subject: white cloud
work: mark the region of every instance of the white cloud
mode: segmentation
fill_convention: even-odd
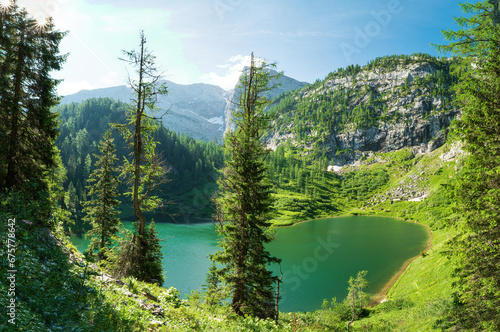
[[[226,71],[222,75],[215,72],[211,72],[207,74],[201,76],[202,81],[205,83],[216,85],[221,87],[226,90],[233,89],[236,85],[241,74],[245,66],[250,66],[251,58],[250,56],[237,55],[229,58],[226,64],[216,66]]]
[[[64,81],[59,84],[58,89],[58,94],[61,96],[65,96],[73,94],[78,92],[82,90],[92,90],[98,88],[89,82],[85,80],[86,81]]]

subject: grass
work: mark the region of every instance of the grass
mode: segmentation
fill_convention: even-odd
[[[60,240],[48,239],[43,227],[18,221],[16,232],[19,245],[16,252],[18,276],[17,290],[16,327],[7,324],[5,315],[1,314],[0,330],[18,331],[340,331],[345,329],[349,314],[344,303],[336,300],[316,312],[296,313],[281,313],[278,324],[271,320],[260,320],[250,317],[240,317],[233,315],[227,305],[209,307],[205,304],[203,292],[194,292],[185,300],[180,300],[178,291],[173,288],[168,289],[130,279],[125,280],[126,284],[101,280],[103,271],[86,263],[73,246],[59,233]],[[368,162],[357,169],[369,175],[385,170],[389,175],[386,182],[375,187],[363,186],[362,177],[358,177],[358,188],[369,188],[354,196],[343,187],[338,176],[330,173],[324,175],[325,183],[317,184],[319,188],[314,199],[293,190],[293,184],[277,191],[276,198],[274,225],[289,225],[303,220],[340,215],[383,215],[421,222],[429,226],[433,234],[432,245],[428,251],[415,259],[399,277],[387,292],[387,301],[366,310],[364,315],[351,326],[353,331],[435,331],[435,323],[451,306],[453,288],[450,276],[454,264],[447,259],[447,241],[455,235],[453,229],[445,226],[455,221],[451,201],[444,188],[455,172],[456,162],[442,162],[440,155],[446,151],[446,146],[427,155],[415,157],[408,151],[377,155],[383,163]],[[402,185],[415,174],[423,173],[421,186],[431,195],[422,202],[392,201],[369,203],[372,199]],[[7,294],[6,281],[7,260],[2,258],[0,266],[0,293]],[[0,235],[4,240],[7,230],[2,223]],[[2,212],[0,216],[4,221],[13,216]],[[37,216],[23,215],[21,219],[32,220]],[[3,258],[6,248],[0,246]],[[2,305],[6,305],[6,297],[2,297]]]

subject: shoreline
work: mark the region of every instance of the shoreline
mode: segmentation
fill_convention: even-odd
[[[397,270],[389,280],[381,289],[372,296],[368,307],[373,307],[381,303],[382,300],[387,298],[387,294],[390,290],[400,279],[414,260],[415,260],[423,254],[425,254],[433,247],[434,236],[429,226],[415,221],[406,220],[401,218],[391,216],[375,215],[352,215],[345,215],[326,217],[311,219],[297,222],[290,225],[275,225],[275,227],[292,227],[298,224],[318,220],[339,218],[352,217],[369,217],[392,218],[404,222],[413,223],[424,226],[426,229],[429,237],[427,245],[423,251],[418,255],[410,258],[404,262],[400,269]]]
[[[371,301],[368,307],[373,307],[381,303],[382,299],[387,299],[387,294],[393,286],[397,283],[407,270],[411,263],[422,255],[427,253],[433,247],[434,236],[429,226],[428,225],[415,222],[416,223],[425,226],[429,235],[428,243],[425,249],[418,255],[409,259],[403,263],[402,267],[397,271],[385,285],[382,290],[378,292],[373,296]]]

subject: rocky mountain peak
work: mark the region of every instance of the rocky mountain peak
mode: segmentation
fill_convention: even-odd
[[[443,60],[425,56],[399,57],[395,56],[377,59],[365,67],[353,66],[330,73],[326,79],[281,98],[275,102],[273,107],[280,114],[268,136],[268,146],[273,149],[288,141],[307,150],[321,150],[329,159],[332,165],[343,166],[378,152],[396,151],[406,147],[412,147],[419,152],[431,151],[444,144],[450,123],[460,111],[451,105],[452,96],[450,88],[456,81],[450,71],[451,60]]]

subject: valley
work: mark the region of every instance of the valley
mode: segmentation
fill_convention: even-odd
[[[213,2],[159,1],[128,2],[8,0],[0,3],[0,276],[0,331],[70,331],[79,332],[152,331],[288,332],[309,331],[500,331],[500,115],[500,0],[478,1],[473,3],[400,1],[307,3],[218,1]]]
[[[351,265],[349,255],[336,258],[322,274],[314,274],[317,279],[305,280],[304,285],[321,285],[334,274],[336,279],[328,284],[337,288],[336,292],[320,286],[318,295],[305,300],[303,295],[283,300],[282,310],[295,312],[320,310],[322,300],[341,299],[346,296],[347,278],[358,270],[368,269],[368,280],[376,285],[370,292],[378,301],[387,300],[373,308],[373,314],[357,323],[362,326],[390,326],[383,322],[386,316],[404,327],[419,323],[411,319],[403,321],[404,312],[418,312],[431,302],[446,306],[450,300],[450,263],[442,255],[453,232],[445,226],[454,223],[453,203],[444,191],[445,186],[452,181],[462,162],[463,152],[453,133],[452,120],[459,112],[449,102],[453,98],[448,89],[439,87],[453,84],[454,79],[449,72],[450,62],[422,55],[383,57],[364,67],[341,69],[329,75],[325,80],[277,95],[267,112],[278,114],[272,128],[266,134],[267,146],[271,149],[266,161],[273,190],[272,221],[280,235],[280,226],[309,225],[315,221],[300,223],[306,220],[339,216],[387,216],[423,224],[432,231],[433,241],[423,254],[426,243],[379,279],[375,268],[358,267],[339,275],[337,270]],[[211,197],[216,188],[217,171],[222,165],[221,149],[217,143],[191,139],[186,133],[163,129],[159,133],[160,149],[171,163],[170,182],[161,190],[163,199],[171,201],[167,214],[148,214],[148,218],[153,218],[164,239],[165,258],[182,248],[173,261],[167,257],[163,262],[167,280],[164,287],[179,287],[182,298],[202,286],[210,263],[205,254],[216,250],[215,233],[200,235],[200,239],[206,238],[209,245],[197,242],[207,252],[194,254],[185,246],[193,240],[184,237],[200,228],[214,228],[212,224],[197,224],[211,219],[214,209]],[[58,110],[66,123],[88,123],[76,131],[88,136],[81,148],[82,155],[92,155],[100,131],[106,127],[91,125],[93,109],[100,106],[101,123],[108,123],[101,117],[119,119],[127,104],[107,98],[92,98],[81,104],[63,104]],[[308,236],[299,231],[289,242],[290,246],[279,246],[280,240],[270,246],[281,256],[291,253]],[[75,164],[72,182],[82,189],[84,165]],[[290,274],[292,264],[285,270],[284,291],[296,281]],[[425,314],[430,325],[446,308],[438,306],[435,312]],[[122,220],[133,220],[132,212],[123,199]],[[60,141],[72,146],[74,137],[63,130]],[[322,315],[332,310],[340,310],[333,304],[327,304],[318,314]],[[373,250],[360,245],[361,252],[353,256],[358,258]],[[86,241],[74,237],[74,243],[83,251]],[[412,285],[417,281],[424,291],[416,295]],[[63,159],[72,157],[64,146],[60,145]],[[124,155],[122,144],[117,136],[118,155]],[[408,267],[402,262],[420,253]],[[107,97],[98,90],[84,95]],[[210,114],[227,122],[224,113]],[[84,231],[86,226],[77,222],[75,230]],[[177,228],[188,231],[177,236]],[[84,198],[76,193],[76,202]],[[180,103],[191,104],[188,98]],[[373,248],[382,241],[377,238]],[[187,264],[194,258],[194,266]],[[67,96],[67,102],[76,96]],[[290,255],[296,260],[302,256]]]

